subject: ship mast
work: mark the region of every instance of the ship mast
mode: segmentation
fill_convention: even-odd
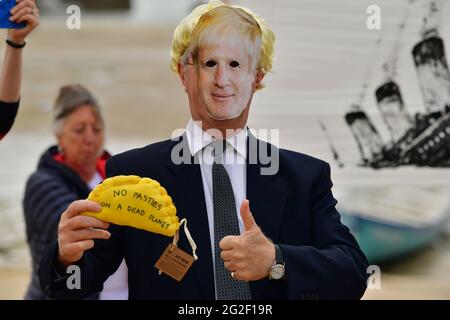
[[[405,14],[398,26],[397,36],[394,43],[391,54],[382,67],[384,72],[385,82],[375,90],[375,94],[377,105],[383,120],[389,132],[391,139],[391,145],[393,145],[403,137],[408,130],[412,127],[413,123],[412,119],[405,107],[402,96],[400,86],[393,80],[397,75],[398,62],[399,52],[401,47],[404,31],[408,22],[412,6],[415,2],[415,0],[409,0],[406,7]]]
[[[422,28],[420,32],[422,39],[419,43],[414,46],[412,53],[416,67],[421,89],[422,91],[427,116],[438,117],[450,104],[450,74],[448,65],[446,60],[444,43],[438,32],[441,24],[441,12],[446,0],[431,0],[428,4],[428,8],[423,20]]]

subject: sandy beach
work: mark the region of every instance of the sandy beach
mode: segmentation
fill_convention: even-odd
[[[0,300],[19,300],[23,299],[29,280],[29,275],[30,271],[26,268],[13,268],[4,267],[0,269]]]
[[[450,299],[450,281],[432,280],[411,275],[386,274],[382,276],[381,289],[368,289],[362,299],[365,300],[446,300]],[[0,300],[22,300],[28,284],[30,270],[27,268],[18,268],[0,267]]]

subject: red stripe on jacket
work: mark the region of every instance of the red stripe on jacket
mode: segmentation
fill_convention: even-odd
[[[106,162],[110,156],[107,152],[106,152],[105,151],[101,157],[97,159],[96,166],[96,170],[104,180],[106,177]],[[54,160],[58,162],[66,165],[65,159],[63,154],[59,153],[53,156]]]

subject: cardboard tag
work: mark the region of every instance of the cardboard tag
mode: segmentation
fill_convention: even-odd
[[[166,274],[179,282],[180,282],[192,265],[194,261],[194,257],[193,257],[180,249],[176,246],[171,243],[166,249],[154,266],[162,272]]]

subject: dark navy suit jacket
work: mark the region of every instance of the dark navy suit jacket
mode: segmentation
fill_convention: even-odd
[[[276,175],[261,175],[262,163],[247,164],[247,196],[254,219],[265,234],[282,248],[286,265],[286,280],[263,280],[249,282],[253,299],[360,299],[366,288],[367,270],[367,260],[347,227],[340,222],[340,216],[335,208],[336,202],[331,191],[330,167],[327,163],[303,154],[276,148],[258,140],[259,148],[272,148],[279,153],[279,169]],[[165,187],[175,204],[179,218],[187,218],[190,231],[198,246],[197,254],[199,258],[180,283],[163,274],[159,275],[154,265],[172,239],[168,237],[129,227],[110,226],[112,237],[107,240],[96,240],[95,247],[86,252],[78,263],[81,269],[81,289],[68,290],[56,263],[57,243],[42,261],[40,272],[41,285],[46,293],[55,298],[80,298],[92,292],[102,290],[103,281],[117,269],[122,259],[126,259],[129,271],[129,299],[215,299],[215,293],[212,257],[208,221],[200,168],[198,164],[174,164],[171,160],[172,149],[179,142],[168,140],[113,156],[107,163],[107,176],[136,175],[157,180]],[[186,237],[181,234],[179,247],[190,254],[191,249]],[[186,139],[181,138],[182,143],[187,146]],[[248,139],[256,139],[250,134]]]

